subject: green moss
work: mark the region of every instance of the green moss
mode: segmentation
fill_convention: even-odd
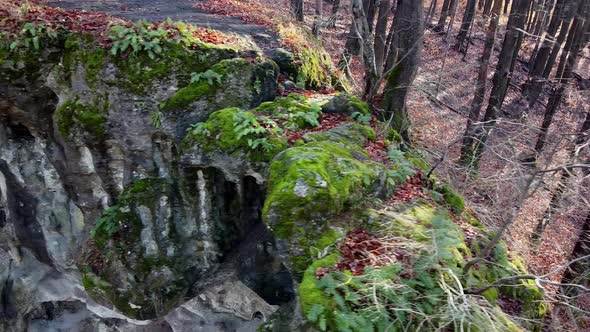
[[[340,257],[338,254],[332,254],[312,263],[312,265],[307,268],[305,272],[301,283],[298,290],[303,313],[306,315],[316,303],[327,308],[335,306],[334,301],[321,290],[318,287],[318,281],[315,275],[317,268],[334,266]]]
[[[309,133],[304,136],[305,141],[310,142],[316,142],[327,141],[336,142],[345,147],[358,156],[366,156],[366,152],[363,148],[368,141],[369,140],[376,140],[376,135],[373,129],[355,122],[350,122],[326,131]]]
[[[418,151],[414,150],[411,150],[404,153],[407,160],[417,167],[425,171],[429,171],[430,170],[430,166],[424,157]]]
[[[96,139],[103,140],[106,130],[105,124],[107,120],[106,113],[108,109],[108,102],[104,101],[102,109],[99,105],[98,99],[93,105],[84,104],[80,103],[78,98],[64,102],[55,112],[55,117],[57,126],[60,133],[63,137],[70,137],[73,128],[77,126],[81,128],[86,132],[92,134]]]
[[[351,111],[351,114],[355,112],[358,112],[364,115],[367,115],[372,113],[370,108],[368,104],[357,97],[353,95],[352,94],[349,98],[349,107]]]
[[[307,251],[311,247],[318,247],[318,241],[330,227],[327,220],[361,201],[365,193],[370,190],[380,171],[381,165],[371,162],[362,162],[354,158],[349,149],[338,143],[324,141],[309,143],[299,147],[291,148],[276,156],[271,165],[269,188],[263,211],[263,219],[273,231],[276,236],[289,242],[294,250],[302,251],[302,255],[292,255],[292,268],[297,273],[302,273],[312,260]]]
[[[201,80],[191,83],[187,86],[179,90],[171,97],[162,103],[161,110],[166,111],[175,110],[187,107],[188,106],[195,101],[209,97],[211,97],[224,85],[224,81],[231,75],[238,75],[243,74],[248,71],[253,70],[253,65],[246,60],[241,58],[235,58],[237,59],[223,60],[213,66],[210,70],[221,76],[221,83],[215,81],[211,84],[206,80]]]
[[[240,137],[236,130],[235,116],[239,113],[244,117],[255,119],[254,113],[244,111],[235,107],[220,110],[211,114],[206,122],[202,124],[198,132],[190,131],[183,141],[183,146],[187,148],[195,144],[200,144],[206,152],[211,152],[219,150],[229,154],[238,154],[243,153],[255,161],[270,161],[274,156],[288,147],[287,138],[267,133],[261,137],[251,134]],[[267,148],[259,147],[253,150],[249,144],[249,141],[257,138],[265,139],[268,144]]]
[[[91,51],[87,51],[83,53],[82,63],[83,62],[86,74],[86,79],[88,83],[91,87],[94,86],[99,79],[101,73],[104,67],[107,54],[106,50],[100,48],[96,48]]]
[[[163,103],[160,110],[166,111],[178,109],[185,107],[189,105],[193,102],[207,96],[214,94],[217,90],[218,87],[214,85],[210,85],[205,81],[201,81],[192,83],[176,92],[175,95],[170,98]]]
[[[311,257],[316,257],[324,251],[328,247],[332,245],[342,237],[341,233],[334,229],[330,228],[325,231],[315,242],[314,246],[309,247],[309,253]]]
[[[203,43],[197,45],[193,45],[190,50],[181,44],[172,44],[165,48],[161,57],[152,60],[147,54],[141,53],[137,55],[133,55],[127,58],[115,57],[112,59],[119,70],[118,80],[112,83],[112,84],[126,88],[135,93],[140,94],[146,93],[153,85],[155,81],[165,79],[176,72],[181,82],[189,83],[191,72],[204,72],[220,61],[233,58],[238,55],[237,50],[231,47],[214,45]]]
[[[443,197],[447,205],[456,213],[463,213],[465,206],[464,199],[457,193],[453,190],[451,186],[447,184],[443,184],[435,188],[436,191],[443,195]]]
[[[303,112],[307,112],[311,111],[311,105],[308,98],[302,95],[298,94],[290,94],[289,96],[277,98],[275,101],[261,103],[254,111],[267,113],[271,115],[279,115],[289,113]]]

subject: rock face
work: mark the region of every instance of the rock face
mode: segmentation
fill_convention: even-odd
[[[231,106],[248,108],[273,98],[277,87],[278,66],[254,53],[248,61],[241,57],[239,50],[223,46],[204,45],[188,50],[173,49],[157,62],[143,56],[123,61],[97,48],[89,49],[84,38],[72,34],[66,41],[28,57],[26,51],[5,55],[0,64],[0,287],[2,296],[0,331],[23,331],[81,330],[88,331],[193,331],[196,325],[205,331],[224,330],[253,331],[283,303],[291,300],[295,293],[290,275],[274,253],[274,239],[262,223],[261,215],[267,166],[242,158],[204,152],[198,149],[183,152],[181,142],[189,125],[206,119],[214,111]],[[190,80],[190,72],[204,73],[215,79]],[[216,280],[214,287],[203,289]]]

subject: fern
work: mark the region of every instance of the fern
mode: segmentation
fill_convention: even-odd
[[[268,133],[267,129],[261,125],[257,119],[253,114],[245,112],[236,112],[233,117],[234,125],[234,131],[237,135],[237,139],[247,138],[248,147],[252,150],[262,149],[264,151],[269,151],[272,149],[272,145],[264,135]]]
[[[404,153],[400,150],[394,149],[390,149],[388,152],[388,157],[393,165],[392,169],[388,171],[387,176],[387,182],[389,186],[394,187],[406,181],[408,177],[413,176],[416,172],[412,165],[406,158]]]
[[[162,123],[162,117],[163,115],[161,111],[156,111],[150,115],[150,121],[153,126],[158,129],[161,127]]]
[[[360,123],[365,125],[369,125],[370,123],[371,118],[371,114],[364,114],[360,112],[357,111],[352,113],[351,116],[354,120]]]
[[[292,130],[308,128],[312,128],[320,126],[319,118],[320,118],[322,111],[321,107],[317,103],[312,103],[308,111],[296,111],[297,108],[293,107],[289,109],[287,114],[283,115],[286,120],[285,124],[286,127]]]
[[[187,129],[187,131],[190,135],[194,137],[205,136],[209,136],[210,134],[209,130],[206,128],[206,124],[204,122],[200,122],[192,125]]]
[[[200,73],[191,73],[191,83],[197,83],[204,80],[207,81],[208,85],[212,86],[216,83],[218,84],[222,84],[222,80],[223,76],[211,70],[207,70],[206,72]]]
[[[11,51],[13,51],[20,47],[31,49],[38,51],[41,49],[41,38],[48,37],[49,39],[53,39],[57,38],[57,32],[51,28],[47,28],[45,25],[28,22],[23,25],[23,27],[19,33],[16,40],[11,43],[9,47]]]
[[[146,53],[150,59],[154,60],[163,53],[163,44],[168,41],[168,32],[160,27],[156,29],[154,25],[140,20],[131,27],[116,26],[111,28],[109,37],[113,42],[111,49],[111,54],[114,55],[122,54],[129,52],[134,55],[141,53]]]

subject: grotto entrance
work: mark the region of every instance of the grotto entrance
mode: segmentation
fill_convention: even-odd
[[[256,176],[246,175],[235,182],[228,180],[223,171],[214,167],[207,167],[194,169],[188,172],[193,180],[188,182],[196,183],[196,194],[200,211],[200,222],[208,222],[211,226],[215,242],[221,254],[219,262],[222,270],[232,269],[240,281],[250,288],[269,304],[274,305],[280,305],[291,301],[295,296],[294,286],[292,276],[279,257],[273,235],[262,221],[262,210],[265,198],[265,190]],[[197,290],[202,281],[198,280],[193,289]]]

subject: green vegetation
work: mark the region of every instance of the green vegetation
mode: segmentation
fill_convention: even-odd
[[[193,102],[203,98],[212,97],[222,85],[225,80],[231,75],[243,75],[249,71],[253,70],[254,66],[243,58],[236,58],[221,61],[202,74],[193,74],[191,83],[187,86],[180,89],[171,97],[163,102],[161,106],[161,111],[168,111],[180,109],[188,106]]]
[[[322,46],[320,42],[305,29],[291,23],[278,24],[279,34],[283,40],[288,40],[288,46],[293,51],[295,58],[300,65],[298,71],[298,75],[294,79],[308,88],[317,89],[326,86],[331,86],[339,84],[333,80],[335,70],[329,55]]]
[[[457,193],[453,190],[451,186],[447,184],[443,184],[435,187],[436,191],[443,195],[443,197],[446,203],[455,213],[459,213],[463,212],[465,205],[463,198]]]
[[[24,24],[16,39],[10,44],[10,50],[13,51],[18,48],[23,47],[30,50],[39,51],[41,50],[42,44],[43,39],[47,38],[50,39],[57,39],[57,32],[52,29],[46,27],[45,25],[28,22]]]
[[[132,55],[136,55],[141,52],[146,52],[150,59],[154,59],[163,53],[162,45],[168,41],[168,31],[160,27],[156,28],[151,24],[144,21],[136,22],[132,27],[116,26],[110,29],[109,37],[113,42],[111,49],[111,54],[114,55],[125,54],[129,49]]]
[[[353,157],[350,150],[345,146],[336,142],[320,141],[306,144],[288,149],[276,157],[271,163],[269,188],[263,211],[263,219],[278,238],[286,240],[296,252],[318,247],[317,243],[329,228],[327,221],[347,208],[360,202],[366,192],[370,190],[382,169],[381,165],[369,161],[363,162]],[[313,258],[308,252],[301,255],[293,254],[291,263],[294,272],[303,273]]]
[[[109,105],[107,99],[101,102],[99,98],[95,99],[94,103],[91,105],[80,103],[78,97],[75,99],[64,102],[55,112],[56,124],[61,135],[66,138],[70,137],[73,128],[78,127],[82,128],[86,132],[92,134],[96,139],[103,140],[106,130],[106,117]]]
[[[492,261],[472,271],[465,277],[461,269],[471,256],[471,251],[466,245],[462,231],[443,210],[438,210],[427,204],[423,203],[398,212],[392,211],[375,212],[379,219],[375,232],[383,248],[404,257],[396,262],[387,260],[384,266],[368,266],[362,274],[355,275],[348,271],[334,271],[319,279],[315,276],[318,267],[334,267],[339,257],[336,253],[315,262],[306,271],[299,290],[305,316],[321,331],[347,331],[434,330],[462,326],[464,330],[485,331],[494,329],[501,331],[522,331],[518,324],[510,319],[496,304],[495,300],[499,292],[522,302],[522,317],[532,319],[542,318],[547,308],[538,302],[542,299],[542,293],[537,287],[527,281],[518,281],[513,285],[497,290],[486,302],[481,296],[464,292],[470,287],[480,287],[500,277],[524,272],[511,260],[507,258],[505,245],[498,246]],[[533,323],[524,321],[519,323],[534,331],[538,326]]]
[[[201,144],[204,149],[211,151],[218,149],[229,154],[247,152],[249,157],[255,160],[269,160],[275,155],[287,147],[287,143],[286,139],[280,136],[281,130],[275,122],[266,117],[256,117],[253,113],[244,111],[238,108],[229,108],[212,113],[207,121],[203,123],[198,123],[189,128],[187,135],[184,140],[185,146],[197,143]],[[265,128],[260,124],[261,120],[265,124]]]

